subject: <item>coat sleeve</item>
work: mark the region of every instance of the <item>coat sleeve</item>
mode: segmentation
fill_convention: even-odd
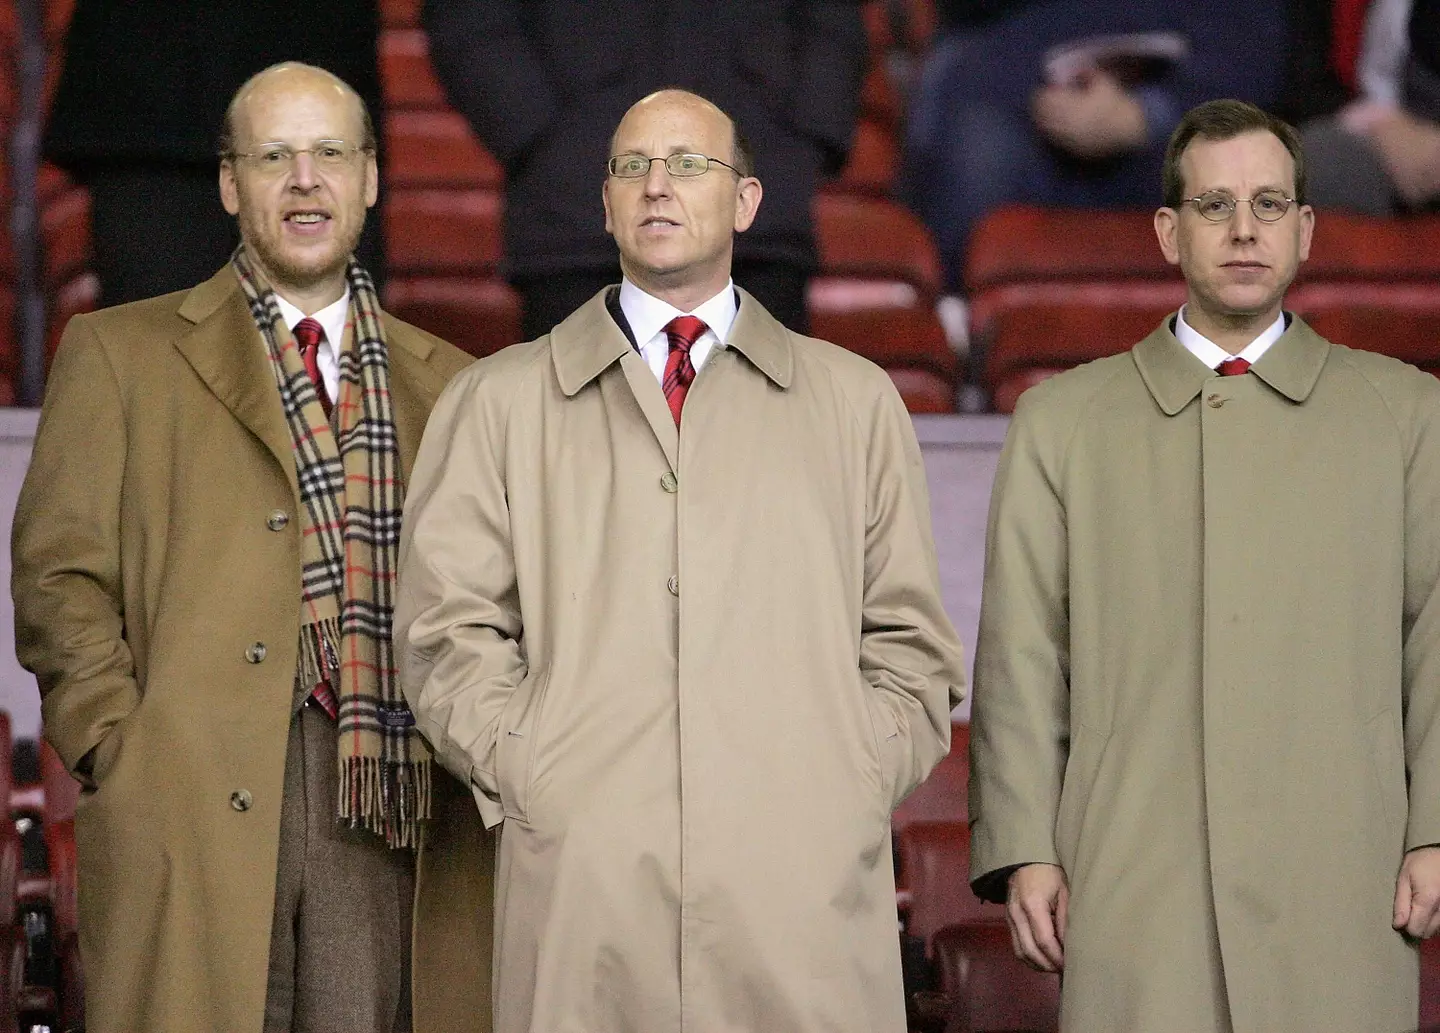
[[[924,779],[949,750],[950,712],[965,694],[962,648],[942,604],[922,455],[908,413],[887,377],[869,445],[863,594],[859,657],[861,673],[874,692],[877,705],[877,729],[893,809]]]
[[[120,512],[127,444],[122,397],[115,372],[90,321],[81,316],[70,321],[54,361],[31,458],[12,525],[12,584],[17,658],[36,675],[41,696],[44,733],[66,765],[83,783],[93,786],[90,770],[80,771],[82,760],[106,739],[110,729],[133,710],[140,700],[133,656],[125,638],[120,547]],[[94,776],[103,774],[103,758],[96,757]]]
[[[402,689],[418,724],[444,766],[471,788],[487,828],[504,818],[495,770],[496,736],[504,706],[526,673],[527,665],[520,643],[522,626],[503,471],[503,416],[476,393],[474,373],[462,373],[441,394],[422,437],[405,506],[394,630]]]
[[[433,66],[451,104],[464,115],[481,140],[507,168],[512,168],[551,123],[559,111],[559,97],[534,43],[526,33],[520,0],[426,0],[422,18],[429,37]]]
[[[1409,800],[1405,849],[1440,844],[1440,519],[1440,389],[1428,383],[1406,466],[1404,529],[1405,597],[1403,639],[1403,694],[1404,738]]]
[[[843,167],[854,134],[859,97],[867,63],[868,43],[860,5],[854,0],[807,0],[797,5],[793,15],[797,45],[791,118],[794,127],[821,143],[825,174],[833,175]]]
[[[992,877],[1016,865],[1034,862],[1059,863],[1053,833],[1069,745],[1069,638],[1066,522],[1056,448],[1037,423],[1033,397],[1025,396],[1016,410],[1001,454],[991,498],[971,717],[969,807],[971,826],[971,881],[982,898],[1004,900],[1003,880]]]

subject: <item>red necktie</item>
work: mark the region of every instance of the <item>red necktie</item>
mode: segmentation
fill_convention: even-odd
[[[1246,373],[1252,365],[1248,360],[1233,357],[1223,361],[1216,369],[1221,376],[1237,376]]]
[[[317,397],[328,420],[332,410],[332,402],[329,396],[318,365],[318,350],[320,342],[325,339],[324,329],[318,321],[308,316],[295,325],[292,331],[299,348],[306,369],[314,385]]]
[[[662,387],[677,426],[680,424],[682,407],[689,387],[696,374],[690,355],[691,348],[708,328],[703,321],[692,315],[682,315],[671,320],[665,327],[670,349],[665,369]]]

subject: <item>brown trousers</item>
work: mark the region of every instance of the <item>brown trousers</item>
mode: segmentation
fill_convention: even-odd
[[[376,835],[337,824],[338,775],[336,726],[318,706],[301,706],[292,720],[288,741],[264,1033],[411,1033],[411,920],[414,892],[413,852],[389,849]]]

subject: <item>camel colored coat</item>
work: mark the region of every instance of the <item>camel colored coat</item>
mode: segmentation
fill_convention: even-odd
[[[77,806],[80,927],[89,1033],[244,1033],[261,1030],[272,918],[285,754],[293,701],[300,604],[300,511],[290,439],[266,352],[229,266],[193,290],[73,318],[58,351],[13,531],[13,583],[18,657],[40,681],[45,734],[71,769],[94,748],[93,782]],[[413,966],[416,1033],[488,1033],[491,870],[486,839],[463,788],[441,774],[435,781],[436,814],[418,859]],[[386,316],[395,422],[407,475],[433,400],[469,358],[436,338]],[[262,662],[246,662],[253,643],[265,646]]]
[[[396,618],[405,690],[421,726],[453,772],[472,781],[486,823],[503,827],[497,871],[497,1033],[904,1033],[888,815],[947,751],[950,709],[962,693],[961,649],[941,604],[921,457],[907,413],[886,374],[857,355],[789,332],[744,292],[727,347],[713,351],[689,390],[678,432],[656,379],[597,296],[544,338],[501,352],[458,377],[441,398],[419,454],[407,510]]]
[[[1331,345],[1297,319],[1247,375],[1219,378],[1176,342],[1167,323],[1126,354],[1091,363],[1026,392],[1011,426],[993,492],[971,729],[972,876],[987,893],[1004,895],[996,870],[1035,860],[1063,865],[1071,886],[1061,1026],[1072,1033],[1375,1033],[1412,1029],[1417,1021],[1417,951],[1390,927],[1395,881],[1405,850],[1440,841],[1440,383],[1395,360]]]

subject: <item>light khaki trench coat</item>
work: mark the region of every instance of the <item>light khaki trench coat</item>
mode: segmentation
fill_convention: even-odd
[[[441,398],[421,448],[407,507],[397,628],[406,691],[420,724],[454,772],[473,781],[486,824],[503,823],[497,879],[496,1030],[502,1033],[904,1033],[888,818],[892,809],[947,751],[950,709],[963,690],[960,647],[941,605],[920,451],[903,404],[882,370],[831,345],[789,333],[744,292],[727,348],[714,351],[689,390],[679,433],[652,372],[605,309],[603,291],[543,339],[508,349],[459,376]]]
[[[1376,1033],[1412,1029],[1417,1019],[1417,952],[1390,928],[1396,876],[1404,850],[1440,840],[1440,383],[1395,360],[1331,345],[1297,319],[1246,376],[1218,378],[1179,344],[1166,323],[1129,353],[1089,364],[1026,392],[1011,425],[992,500],[971,735],[972,877],[1033,860],[1063,864],[1071,886],[1062,1015],[1065,1031],[1120,1033]]]
[[[290,439],[264,348],[229,266],[194,290],[73,318],[56,357],[30,467],[15,516],[12,552],[17,654],[40,680],[45,734],[70,768],[95,747],[95,788],[81,796],[77,810],[81,942],[89,1033],[244,1033],[261,1030],[272,918],[287,729],[291,718],[300,608],[299,506]],[[413,965],[416,1033],[488,1031],[491,872],[485,836],[464,788],[443,775],[435,779],[437,815],[419,858]],[[408,472],[430,407],[449,377],[469,361],[458,349],[386,316],[394,409],[403,469]],[[246,662],[247,646],[265,643],[263,663]],[[232,806],[232,794],[244,791],[254,803],[243,813]],[[289,517],[282,528],[268,526],[277,512]]]

